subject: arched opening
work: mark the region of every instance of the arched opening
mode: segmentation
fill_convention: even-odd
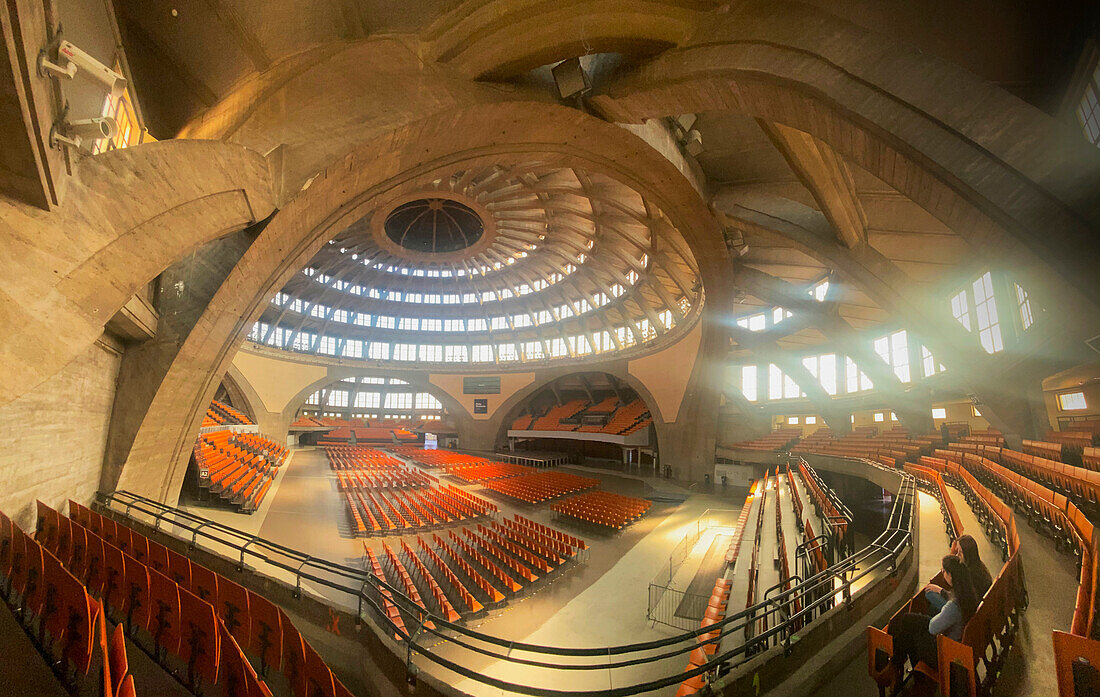
[[[587,371],[571,373],[555,378],[536,389],[513,406],[504,418],[499,439],[510,452],[540,457],[563,455],[576,464],[607,469],[655,474],[659,466],[659,454],[653,414],[645,396],[627,381],[606,372]]]
[[[376,445],[404,444],[409,445],[422,445],[427,437],[435,437],[441,444],[454,440],[458,433],[456,417],[444,402],[447,397],[425,386],[397,377],[373,375],[352,375],[330,381],[303,395],[295,410],[290,432],[299,445],[371,444]]]

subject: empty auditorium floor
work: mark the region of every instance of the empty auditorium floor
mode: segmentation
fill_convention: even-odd
[[[492,635],[535,644],[599,647],[668,637],[678,630],[646,620],[649,583],[688,530],[707,509],[722,509],[736,521],[746,491],[731,488],[725,495],[693,494],[683,504],[656,503],[647,516],[618,534],[605,534],[556,518],[547,506],[523,506],[471,484],[462,487],[493,500],[506,516],[516,513],[579,535],[592,545],[588,561],[572,562],[525,589],[518,598],[471,621],[469,626]],[[364,541],[378,552],[383,539],[397,550],[400,540],[412,541],[416,537],[352,538],[344,505],[323,450],[296,450],[261,511],[253,516],[225,514],[218,518],[238,528],[245,522],[260,535],[318,557],[362,567]],[[1031,604],[998,685],[998,695],[1055,695],[1050,628],[1070,625],[1076,587],[1076,569],[1072,557],[1055,552],[1052,541],[1037,534],[1018,516],[1023,558]],[[551,674],[475,656],[441,638],[432,650],[487,675],[560,689],[578,690],[620,685],[659,677],[683,670],[686,658],[667,659],[629,669],[631,674],[593,671]],[[774,505],[781,504],[788,556],[794,573],[794,549],[799,540],[788,483],[782,476],[778,495],[772,478],[761,531],[760,595],[779,580],[770,556],[775,544]],[[921,541],[919,559],[921,579],[932,578],[949,544],[937,500],[920,493]],[[823,697],[878,694],[866,673],[866,655],[862,651],[817,693]],[[760,499],[756,496],[748,516],[741,554],[733,574],[730,613],[743,608],[747,591],[746,572]],[[582,473],[599,478],[604,489],[630,495],[645,495],[649,483],[667,488],[665,481],[584,468]],[[993,570],[1001,565],[1000,553],[985,537],[971,509],[957,490],[949,489],[965,529],[976,535],[982,555]],[[429,672],[462,690],[475,695],[497,695],[501,692],[431,665]],[[677,586],[685,588],[697,572],[706,541],[677,573]],[[802,480],[796,477],[805,515],[818,530],[820,524]],[[350,599],[312,588],[336,603],[348,606]],[[426,668],[430,663],[418,657],[414,662]]]

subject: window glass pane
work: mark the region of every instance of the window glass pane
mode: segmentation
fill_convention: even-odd
[[[1066,411],[1073,410],[1083,410],[1087,408],[1084,392],[1074,392],[1072,393],[1066,393],[1058,395],[1059,404],[1061,409]]]
[[[742,366],[741,388],[745,398],[749,401],[757,401],[757,366]]]
[[[946,419],[946,408],[932,408],[932,419]]]

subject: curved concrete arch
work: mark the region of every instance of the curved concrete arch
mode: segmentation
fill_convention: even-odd
[[[222,378],[222,384],[233,402],[233,406],[243,412],[260,426],[260,421],[261,407],[263,403],[259,395],[247,378],[236,366],[231,365]],[[261,431],[264,430],[261,424]]]
[[[0,228],[5,232],[0,261],[0,278],[4,279],[5,310],[0,318],[0,357],[5,367],[0,376],[0,404],[9,402],[49,378],[87,348],[102,334],[104,326],[127,301],[174,261],[214,239],[236,231],[267,217],[275,207],[267,161],[255,151],[227,143],[167,141],[142,145],[79,160],[60,207],[48,213],[8,199],[0,200]]]
[[[699,265],[707,295],[728,296],[728,256],[715,218],[680,172],[636,135],[575,110],[523,102],[504,105],[479,106],[418,121],[365,144],[326,171],[273,218],[223,284],[179,350],[141,423],[117,486],[167,502],[177,497],[196,428],[219,378],[271,296],[336,233],[366,213],[376,197],[430,181],[434,173],[457,163],[511,162],[535,157],[609,173],[648,195],[683,233]]]
[[[612,121],[632,122],[686,112],[733,111],[779,123],[814,135],[844,156],[913,200],[980,250],[992,264],[1011,265],[1049,307],[1071,302],[1095,321],[1100,313],[1094,280],[1100,214],[1100,153],[1080,145],[1079,135],[998,88],[954,66],[904,48],[824,12],[797,3],[753,1],[726,16],[713,16],[688,43],[665,53],[634,73],[609,84],[592,102]]]
[[[633,55],[650,55],[686,40],[706,12],[719,4],[713,1],[644,0],[625,4],[611,0],[591,0],[583,3],[497,0],[469,0],[436,20],[421,35],[430,56],[468,76],[480,79],[504,79],[537,67],[587,53],[618,52]]]
[[[373,37],[352,43],[327,44],[286,58],[264,72],[250,75],[214,106],[179,131],[179,138],[229,140],[269,154],[275,167],[279,206],[297,195],[307,182],[358,146],[435,113],[457,112],[475,105],[525,100],[551,102],[548,93],[517,85],[506,86],[466,80],[452,70],[424,58],[415,37],[394,35]],[[364,105],[387,104],[385,109],[364,110]]]

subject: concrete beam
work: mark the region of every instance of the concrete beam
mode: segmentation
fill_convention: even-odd
[[[849,170],[844,162],[829,145],[809,134],[778,123],[757,119],[759,125],[804,185],[812,194],[820,209],[836,231],[838,239],[847,247],[853,248],[866,241],[867,218],[856,192]]]

